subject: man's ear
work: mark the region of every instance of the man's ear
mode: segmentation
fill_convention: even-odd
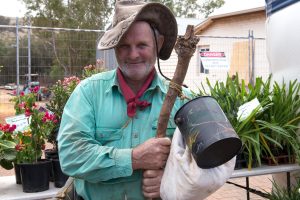
[[[161,49],[164,41],[164,36],[163,35],[159,35],[158,40],[158,51],[159,53]]]

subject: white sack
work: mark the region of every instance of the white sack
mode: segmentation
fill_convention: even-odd
[[[178,128],[175,131],[173,138],[170,152],[162,179],[160,190],[160,195],[163,200],[200,200],[204,199],[217,190],[229,179],[234,169],[235,163],[235,157],[226,163],[218,167],[213,168],[209,169],[203,169],[198,167],[190,152],[187,147],[184,143],[180,132]]]

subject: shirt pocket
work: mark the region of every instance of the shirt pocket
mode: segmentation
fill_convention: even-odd
[[[110,128],[97,127],[96,130],[96,134],[95,138],[103,145],[110,146],[114,146],[122,139],[123,133],[122,129]]]
[[[176,126],[175,121],[174,123],[171,119],[170,121],[169,119],[166,131],[166,136],[172,139],[174,133],[176,128]],[[154,135],[156,135],[157,131],[157,129],[158,119],[155,119],[152,123],[152,130],[154,131]]]

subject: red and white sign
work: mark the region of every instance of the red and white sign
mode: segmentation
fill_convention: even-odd
[[[206,51],[208,52],[200,52],[200,58],[204,68],[207,69],[224,69],[229,70],[229,65],[227,61],[227,59],[224,52],[212,52]]]

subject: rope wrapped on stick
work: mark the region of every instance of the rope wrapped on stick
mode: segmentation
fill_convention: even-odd
[[[184,36],[180,36],[177,40],[175,46],[175,50],[178,56],[178,60],[175,72],[170,84],[169,88],[161,109],[160,114],[158,121],[157,128],[157,137],[165,137],[167,126],[170,116],[171,111],[174,105],[177,96],[182,96],[182,91],[181,87],[185,78],[191,57],[192,57],[196,49],[197,45],[199,41],[199,37],[194,36],[194,26],[188,25]]]

